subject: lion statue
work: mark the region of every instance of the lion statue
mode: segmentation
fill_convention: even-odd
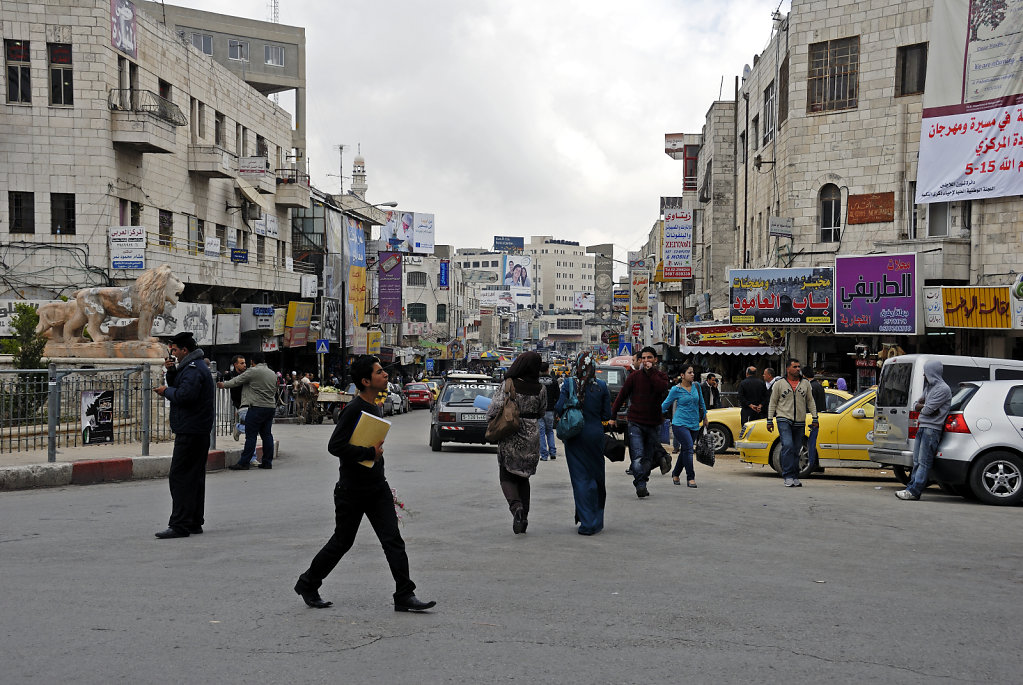
[[[55,342],[63,342],[65,338],[65,325],[73,317],[77,310],[77,302],[73,299],[66,301],[55,301],[40,305],[37,311],[39,321],[35,330],[37,334],[42,334],[49,340]]]
[[[132,285],[123,287],[98,287],[79,290],[75,294],[76,309],[73,316],[64,326],[65,340],[76,342],[83,342],[82,332],[86,325],[93,342],[108,342],[112,337],[101,330],[101,325],[108,317],[137,319],[136,335],[139,341],[156,342],[156,338],[150,337],[154,317],[163,314],[167,302],[175,306],[185,285],[172,273],[170,266],[165,264],[157,268],[145,271]]]

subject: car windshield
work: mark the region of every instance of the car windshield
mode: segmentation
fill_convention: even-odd
[[[597,379],[602,380],[610,386],[619,386],[624,384],[625,376],[625,370],[621,368],[601,368],[597,367],[595,375]]]
[[[447,385],[441,398],[442,403],[448,405],[472,405],[477,396],[483,396],[490,399],[494,394],[499,386],[491,383],[458,383]]]
[[[858,394],[847,400],[838,406],[832,411],[827,413],[833,413],[840,414],[856,404],[869,394],[873,393],[875,390],[867,390]]]
[[[423,390],[428,391],[429,389],[427,385],[419,383],[414,384],[410,384],[406,386],[406,390]]]

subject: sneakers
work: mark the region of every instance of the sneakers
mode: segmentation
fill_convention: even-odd
[[[802,487],[802,485],[798,478],[784,478],[784,487]]]
[[[918,500],[920,499],[919,495],[914,495],[906,489],[895,492],[896,497],[902,500]]]
[[[233,439],[237,442],[240,440],[241,432],[239,428],[239,424],[234,423],[232,429],[232,435]]]
[[[548,457],[542,456],[540,457],[540,461],[548,461]]]
[[[259,463],[256,457],[254,455],[250,460],[249,464],[251,465],[249,466],[255,466],[259,465]]]

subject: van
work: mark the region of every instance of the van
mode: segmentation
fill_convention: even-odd
[[[613,404],[624,384],[626,379],[631,371],[630,368],[614,365],[602,365],[596,365],[595,374],[595,378],[604,381],[607,385],[611,399],[611,403]],[[627,411],[627,407],[622,407],[616,419],[616,427],[618,431],[623,432],[627,429],[627,421],[625,418]]]
[[[870,460],[893,469],[897,479],[904,483],[908,482],[913,463],[913,444],[918,426],[919,413],[914,410],[916,400],[923,395],[925,362],[932,360],[940,361],[943,366],[943,377],[954,395],[960,383],[970,381],[1023,379],[1023,361],[994,358],[945,355],[910,354],[891,358],[883,364],[877,392],[872,446],[867,450]]]

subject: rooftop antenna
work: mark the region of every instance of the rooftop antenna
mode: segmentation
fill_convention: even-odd
[[[278,24],[280,23],[279,12],[279,0],[268,0],[268,12],[270,16],[269,18],[272,23]],[[271,96],[273,101],[277,105],[279,105],[279,93],[275,93]]]

